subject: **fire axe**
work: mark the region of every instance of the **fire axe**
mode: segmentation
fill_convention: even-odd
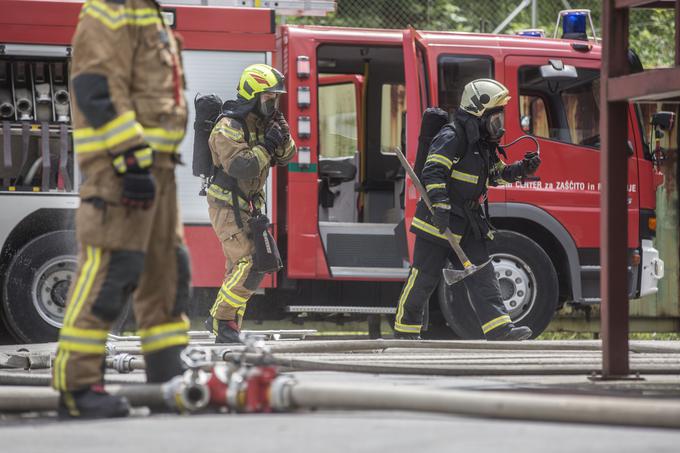
[[[488,264],[488,262],[478,266],[473,264],[468,258],[460,246],[458,241],[448,227],[443,233],[458,258],[463,265],[463,269],[459,270],[448,268],[443,268],[443,276],[445,281],[449,286],[462,280]],[[431,213],[434,213],[432,203],[428,196],[426,191],[400,149],[396,148],[396,154],[406,172],[414,184],[422,199],[423,199]]]

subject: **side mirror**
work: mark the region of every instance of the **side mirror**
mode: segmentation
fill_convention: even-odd
[[[560,60],[549,60],[550,64],[540,66],[540,73],[542,78],[549,81],[557,81],[555,82],[573,80],[578,78],[578,73],[575,67],[571,65],[566,65]]]
[[[654,128],[664,131],[668,131],[672,129],[674,124],[675,116],[675,112],[660,111],[653,114],[651,118],[651,123]]]

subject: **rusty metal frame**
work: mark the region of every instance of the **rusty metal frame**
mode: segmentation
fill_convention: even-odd
[[[628,239],[627,195],[627,157],[628,101],[632,99],[662,99],[677,96],[680,92],[680,1],[604,0],[602,15],[603,44],[602,51],[602,89],[600,94],[602,109],[600,123],[601,147],[601,268],[601,330],[603,354],[602,378],[608,379],[627,376],[629,372],[629,303],[627,287]],[[627,53],[629,46],[629,7],[675,7],[675,67],[630,74]]]

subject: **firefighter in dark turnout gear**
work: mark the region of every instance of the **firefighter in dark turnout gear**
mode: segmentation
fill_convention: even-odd
[[[53,386],[60,392],[59,417],[94,418],[126,416],[129,408],[127,400],[103,392],[103,370],[108,330],[131,295],[149,382],[164,382],[184,372],[179,355],[188,342],[188,321],[185,312],[190,294],[190,265],[177,205],[175,174],[179,145],[185,134],[187,107],[184,97],[184,77],[180,54],[180,43],[164,21],[158,3],[153,0],[88,0],[83,5],[74,38],[71,74],[74,148],[83,179],[80,189],[81,202],[76,214],[76,234],[80,249],[77,274],[70,287],[68,302],[53,368]]]
[[[492,79],[478,79],[465,86],[460,105],[453,121],[442,128],[432,141],[422,170],[421,181],[434,206],[434,214],[430,213],[422,199],[418,203],[410,231],[416,235],[413,262],[398,303],[395,325],[395,338],[418,339],[421,331],[425,305],[439,282],[447,259],[459,270],[462,266],[442,233],[449,227],[472,263],[483,267],[463,280],[486,338],[490,340],[521,340],[529,338],[533,332],[527,327],[515,327],[503,303],[498,283],[489,256],[486,241],[493,239],[493,233],[482,209],[488,187],[511,183],[534,173],[541,163],[537,154],[507,166],[497,155],[498,143],[503,134],[504,107],[510,98],[507,88]]]
[[[222,114],[211,132],[209,144],[214,166],[216,170],[207,194],[211,223],[221,243],[226,260],[225,278],[206,322],[206,327],[216,335],[216,343],[239,343],[239,329],[248,300],[257,289],[267,272],[256,267],[254,260],[255,246],[251,231],[249,220],[264,204],[264,187],[270,168],[275,165],[285,165],[294,157],[296,149],[287,122],[278,108],[279,96],[285,92],[283,75],[273,67],[263,64],[248,66],[243,72],[239,83],[237,100],[225,102]]]

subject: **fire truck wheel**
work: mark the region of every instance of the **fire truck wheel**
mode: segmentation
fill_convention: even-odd
[[[77,262],[77,247],[74,231],[62,230],[48,233],[33,239],[18,251],[9,265],[5,275],[2,301],[7,323],[12,332],[19,340],[30,343],[56,341],[63,320],[68,290],[76,272]]]
[[[495,239],[489,243],[489,251],[499,283],[504,304],[515,324],[521,326],[527,326],[532,329],[534,338],[541,334],[552,320],[558,305],[558,282],[556,272],[550,259],[544,250],[535,242],[526,236],[510,231],[497,231],[495,235]],[[470,302],[464,284],[458,283],[449,288],[442,280],[438,290],[442,315],[451,329],[463,339],[479,339],[484,338],[479,322]]]

